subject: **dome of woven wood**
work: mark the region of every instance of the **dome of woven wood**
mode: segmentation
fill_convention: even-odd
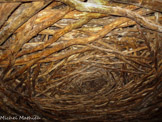
[[[111,0],[106,2],[102,0],[91,0],[77,3],[88,7],[77,7],[77,4],[72,4],[76,0],[69,0],[70,2],[64,0],[52,1],[54,0],[33,2],[33,0],[25,0],[21,1],[17,0],[8,2],[4,0],[0,0],[0,18],[3,18],[0,22],[0,114],[0,120],[4,120],[15,121],[19,120],[52,121],[93,121],[91,122],[99,121],[118,122],[122,121],[141,122],[145,121],[156,122],[162,120],[161,116],[162,110],[162,52],[162,13],[161,9],[155,2],[156,8],[150,5],[154,3],[146,3],[143,5],[131,2],[119,3],[115,0]],[[109,8],[113,13],[105,14]],[[95,5],[99,8],[95,9],[90,5]]]

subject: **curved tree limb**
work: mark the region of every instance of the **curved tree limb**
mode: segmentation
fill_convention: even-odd
[[[116,15],[120,16],[124,16],[130,18],[135,21],[139,24],[144,27],[155,31],[162,32],[162,26],[142,16],[130,10],[123,8],[118,7],[114,7],[102,5],[94,4],[95,3],[82,2],[78,0],[58,0],[62,2],[63,2],[80,11],[93,12],[101,13],[106,14]]]
[[[153,10],[162,12],[162,0],[109,0],[112,1],[122,3],[124,3],[136,5],[141,7],[148,8]]]

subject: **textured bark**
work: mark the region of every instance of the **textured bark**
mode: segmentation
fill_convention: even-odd
[[[45,0],[41,1],[27,0],[12,0],[0,0],[0,17],[1,21],[0,34],[0,114],[0,120],[16,121],[19,120],[39,121],[80,122],[84,121],[91,122],[101,121],[120,122],[120,121],[141,122],[148,120],[152,122],[157,122],[162,120],[161,115],[162,67],[162,42],[161,27],[162,21],[161,12],[132,5],[114,2],[107,0]],[[1,3],[6,1],[9,3]]]
[[[0,23],[0,29],[1,27],[10,15],[16,7],[20,5],[19,1],[18,3],[0,3],[0,20],[1,18]],[[4,13],[4,11],[5,11],[5,12]]]
[[[158,11],[162,12],[162,0],[109,0],[111,1],[123,3],[131,4],[136,5],[142,7],[143,7],[157,11]]]
[[[39,32],[50,26],[59,20],[64,16],[65,16],[65,14],[69,12],[69,9],[64,9],[66,10],[60,10],[62,11],[56,10],[50,11],[46,10],[42,11],[27,21],[26,24],[25,24],[19,28],[19,30],[17,31],[15,43],[8,48],[11,50],[8,50],[1,56],[0,60],[2,60],[6,58],[10,55],[10,52],[12,52],[12,54],[16,55],[18,51],[22,48],[23,44],[24,44],[29,41],[32,37],[36,36]],[[36,25],[38,26],[35,26]]]
[[[8,20],[5,24],[0,30],[0,45],[4,43],[2,42],[5,42],[12,33],[15,33],[13,32],[28,20],[28,19],[39,11],[43,8],[48,4],[52,1],[51,0],[47,2],[37,2],[22,4],[14,13]]]
[[[162,32],[162,27],[161,25],[150,20],[138,14],[137,13],[130,10],[119,7],[114,7],[102,5],[100,5],[93,3],[87,3],[76,0],[61,0],[59,1],[63,2],[80,11],[93,12],[106,14],[115,15],[124,16],[130,18],[135,21],[139,24],[143,26],[152,30],[159,31],[157,32]]]

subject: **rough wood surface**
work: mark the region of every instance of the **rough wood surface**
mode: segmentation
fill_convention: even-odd
[[[1,17],[0,26],[1,27],[7,19],[11,13],[11,11],[12,13],[14,9],[20,5],[20,3],[16,2],[18,3],[0,3],[0,19]],[[5,11],[5,12],[4,13],[4,11]]]
[[[0,68],[0,120],[19,121],[25,120],[44,121],[80,121],[99,121],[118,122],[122,121],[141,122],[146,121],[157,122],[162,120],[161,116],[162,108],[162,54],[162,37],[161,33],[162,21],[162,13],[158,10],[153,10],[154,6],[149,6],[145,3],[139,5],[137,0],[132,1],[132,5],[125,0],[118,3],[117,0],[112,1],[98,0],[90,0],[86,1],[82,0],[45,0],[41,1],[27,0],[14,0],[10,1],[4,0],[0,0]]]
[[[109,0],[111,1],[124,3],[136,5],[142,7],[148,8],[156,11],[162,12],[162,6],[161,8],[162,4],[162,0]]]

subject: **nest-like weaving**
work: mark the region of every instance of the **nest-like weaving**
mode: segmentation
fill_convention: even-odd
[[[0,120],[8,120],[12,121],[23,120],[48,121],[107,121],[111,122],[124,121],[161,121],[162,103],[162,50],[161,52],[162,44],[162,25],[161,8],[158,10],[151,9],[150,7],[141,8],[137,6],[110,2],[102,3],[105,6],[109,6],[123,11],[105,14],[105,12],[96,9],[91,12],[86,12],[85,8],[78,8],[74,5],[69,4],[64,0],[59,0],[62,2],[50,1],[44,1],[32,2],[32,0],[28,0],[21,2],[5,3],[5,0],[0,0],[0,15],[1,20],[0,25],[0,107]],[[85,5],[87,2],[80,2]]]

